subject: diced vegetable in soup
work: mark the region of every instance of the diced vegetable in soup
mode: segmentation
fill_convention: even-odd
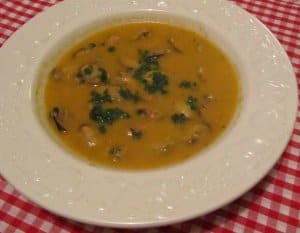
[[[79,156],[93,163],[116,168],[129,169],[146,169],[175,164],[193,156],[198,155],[201,150],[215,141],[230,123],[236,111],[240,98],[240,91],[238,78],[235,69],[223,52],[205,37],[189,30],[166,24],[146,22],[125,24],[112,27],[88,37],[67,51],[58,61],[56,65],[49,74],[44,90],[44,98],[45,114],[52,129],[65,146]]]

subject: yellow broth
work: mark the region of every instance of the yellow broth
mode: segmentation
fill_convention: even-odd
[[[194,32],[175,26],[157,23],[144,22],[119,25],[91,35],[70,49],[61,57],[47,78],[44,94],[45,115],[49,121],[50,126],[63,144],[77,155],[93,163],[115,168],[130,169],[146,169],[175,164],[195,155],[215,141],[230,123],[238,106],[240,98],[240,93],[238,77],[234,67],[222,51],[205,37]]]

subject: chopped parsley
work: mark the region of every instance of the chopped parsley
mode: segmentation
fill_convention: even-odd
[[[122,88],[119,89],[119,93],[122,98],[126,100],[131,101],[135,103],[139,102],[141,99],[141,98],[137,92],[134,93],[127,88],[120,87]]]
[[[107,51],[111,53],[115,52],[116,48],[115,46],[111,46],[107,48]]]
[[[166,86],[167,88],[168,82],[168,77],[159,70],[160,66],[159,65],[159,56],[154,54],[151,54],[147,51],[145,51],[140,53],[139,64],[140,65],[133,73],[133,77],[139,81],[144,85],[144,89],[150,94],[153,94],[159,92],[163,94],[167,93]]]
[[[139,130],[131,128],[130,129],[130,134],[129,135],[134,139],[141,139],[143,135],[143,132]]]
[[[136,69],[133,74],[134,78],[141,81],[144,80],[144,76],[149,72],[151,71],[155,71],[159,70],[159,66],[158,57],[154,55],[152,55],[147,51],[142,51],[144,52],[140,52],[139,63],[140,64],[139,68]]]
[[[189,96],[186,103],[187,103],[188,107],[189,106],[191,110],[196,111],[198,108],[198,99],[196,97],[190,96]]]
[[[101,94],[94,90],[91,93],[91,97],[90,102],[94,103],[92,104],[96,106],[97,106],[101,105],[105,103],[112,102],[112,98],[110,94],[109,93],[108,89],[105,89],[103,93]]]
[[[136,110],[136,114],[140,116],[146,116],[147,115],[147,111],[148,110],[141,108]]]
[[[168,80],[167,76],[162,73],[158,71],[152,74],[152,79],[149,83],[146,79],[145,82],[145,89],[146,89],[148,93],[152,94],[158,92],[159,92],[162,94],[166,94],[167,92],[166,87],[168,84]]]
[[[150,31],[144,31],[143,33],[142,31],[142,36],[145,38],[149,36],[150,35]]]
[[[80,83],[81,84],[85,83],[86,81],[86,77],[91,75],[93,72],[93,66],[91,65],[86,65],[82,66],[76,76]]]
[[[178,124],[182,124],[186,122],[187,118],[183,113],[176,113],[172,115],[171,118],[173,122],[173,123]]]
[[[179,84],[179,87],[185,89],[189,89],[193,88],[197,86],[197,83],[195,82],[193,82],[185,80],[183,81]]]
[[[130,118],[130,115],[126,112],[119,108],[104,108],[100,105],[98,106],[94,106],[90,112],[89,116],[91,120],[93,120],[96,124],[101,133],[105,133],[107,129],[107,126],[111,125],[116,121],[118,120]]]
[[[126,112],[119,108],[105,108],[104,109],[103,104],[112,102],[112,99],[110,94],[109,93],[108,89],[107,89],[101,94],[96,91],[92,91],[91,93],[91,97],[90,101],[93,105],[93,106],[89,114],[90,119],[94,121],[96,124],[98,128],[101,133],[105,133],[108,125],[112,125],[114,122],[118,120],[130,118],[130,115]]]
[[[82,66],[81,72],[82,70],[83,75],[91,75],[93,71],[93,66],[91,65],[87,65],[83,67]]]
[[[95,82],[94,80],[96,77],[96,81],[105,84],[109,83],[108,82],[108,75],[107,71],[102,68],[96,68],[92,65],[88,64],[89,65],[85,65],[80,68],[76,76],[80,83],[81,84],[88,82],[88,83],[92,81]]]

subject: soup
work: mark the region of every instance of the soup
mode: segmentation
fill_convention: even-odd
[[[51,129],[64,146],[80,157],[89,161],[94,164],[124,169],[146,169],[175,164],[196,155],[217,139],[230,123],[236,111],[240,98],[239,82],[236,70],[224,53],[205,37],[194,32],[175,26],[166,24],[149,22],[143,22],[118,25],[91,35],[69,49],[60,57],[47,78],[43,93],[44,113]]]

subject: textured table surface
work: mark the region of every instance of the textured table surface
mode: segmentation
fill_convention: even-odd
[[[28,201],[0,176],[0,233],[25,232],[53,232],[57,233],[70,232],[99,232],[103,233],[128,232],[162,233],[232,232],[300,232],[300,113],[298,109],[297,121],[290,141],[280,160],[264,179],[247,193],[237,200],[210,214],[190,221],[155,229],[125,230],[111,229],[91,226],[78,223],[56,216]],[[296,74],[298,83],[300,82],[300,0],[235,0],[234,2],[261,20],[275,35],[288,53]],[[47,8],[59,2],[58,0],[0,0],[0,47],[19,28],[31,18]]]

